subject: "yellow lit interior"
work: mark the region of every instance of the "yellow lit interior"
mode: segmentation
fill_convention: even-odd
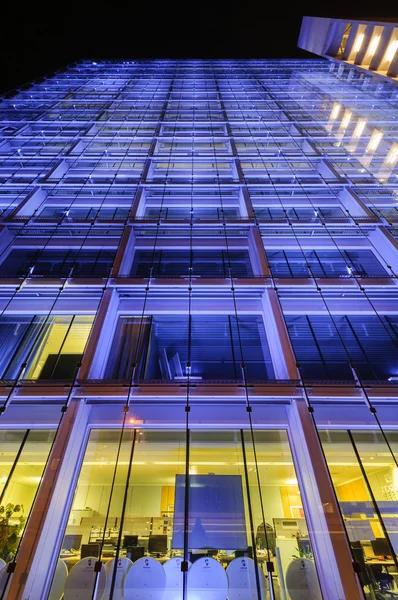
[[[37,379],[40,374],[50,354],[57,354],[61,351],[62,354],[82,354],[84,350],[92,325],[93,317],[88,316],[75,318],[70,328],[72,317],[55,317],[47,332],[36,351],[33,361],[28,371],[27,376],[28,379]]]

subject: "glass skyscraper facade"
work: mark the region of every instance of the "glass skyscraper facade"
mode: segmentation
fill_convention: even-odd
[[[394,83],[321,59],[299,60],[176,60],[80,62],[2,98],[0,105],[0,600],[84,599],[223,600],[244,599],[305,600],[381,599],[398,597],[398,228],[398,89]]]

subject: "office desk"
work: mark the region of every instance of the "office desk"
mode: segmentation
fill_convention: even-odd
[[[382,559],[376,558],[374,559],[367,559],[365,560],[365,564],[372,565],[379,565],[388,567],[390,566],[394,566],[395,564],[393,560],[391,559]]]
[[[225,569],[229,564],[231,562],[236,558],[234,554],[230,555],[219,555],[215,558],[224,566],[225,564]],[[267,558],[264,554],[264,556],[258,556],[257,554],[257,562],[259,565],[263,565],[267,560]]]

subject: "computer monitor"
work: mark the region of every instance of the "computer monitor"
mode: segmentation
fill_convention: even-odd
[[[62,545],[62,549],[70,551],[73,549],[75,550],[79,550],[81,545],[82,537],[82,535],[78,535],[68,534],[63,537],[65,538],[64,539]]]
[[[125,535],[123,539],[123,548],[138,546],[138,535]]]
[[[105,544],[103,545],[102,554],[103,557],[113,557],[115,553],[115,546],[111,543],[109,544]]]
[[[146,553],[148,552],[148,548],[149,538],[147,537],[140,537],[139,535],[138,541],[138,545],[144,547]]]
[[[377,556],[390,556],[391,558],[391,550],[389,545],[386,539],[384,538],[377,538],[373,540],[371,540],[371,543],[374,555]]]
[[[100,544],[96,543],[91,543],[87,544],[82,544],[81,549],[81,559],[88,557],[94,557],[99,558],[100,550]]]
[[[205,551],[201,551],[203,552],[190,552],[189,555],[189,559],[192,564],[201,558],[207,557],[207,552]]]
[[[246,549],[248,550],[236,550],[234,553],[234,554],[236,558],[241,557],[247,557],[252,558],[253,556],[253,550],[252,546],[250,546]]]
[[[354,560],[357,564],[359,568],[358,576],[362,586],[367,586],[372,583],[373,577],[370,570],[366,568],[364,552],[363,548],[352,547],[352,553]]]
[[[145,555],[145,548],[142,546],[134,546],[130,547],[131,546],[127,547],[126,555],[128,559],[129,559],[133,562],[141,558]]]
[[[107,543],[114,544],[112,545],[117,546],[119,537],[114,535],[112,535],[107,539]]]
[[[167,554],[167,539],[168,541],[167,535],[149,535],[148,550],[149,554]]]

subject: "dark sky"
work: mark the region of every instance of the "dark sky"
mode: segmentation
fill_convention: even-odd
[[[170,0],[159,3],[146,0],[136,0],[126,3],[110,0],[96,3],[87,8],[82,1],[54,0],[49,6],[37,0],[28,4],[17,0],[6,0],[7,8],[1,12],[2,28],[0,39],[0,91],[6,91],[81,58],[146,58],[159,57],[246,58],[299,57],[310,56],[296,47],[302,16],[307,15],[359,18],[398,18],[397,0],[379,0],[380,10],[375,15],[375,2],[332,0],[292,0],[254,1],[250,0],[201,2],[192,0],[181,2]]]

